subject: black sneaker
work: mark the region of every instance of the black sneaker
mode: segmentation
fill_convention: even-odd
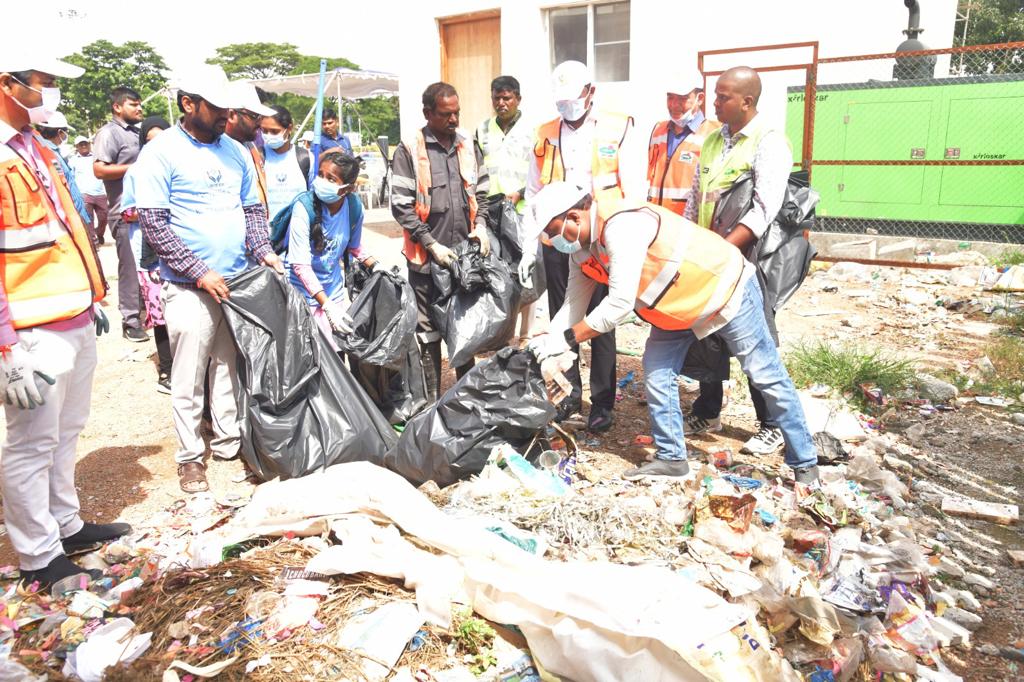
[[[69,576],[84,573],[90,576],[90,580],[96,580],[102,577],[102,572],[96,569],[85,569],[74,563],[64,555],[58,555],[45,568],[36,570],[24,570],[20,571],[21,580],[26,588],[34,582],[38,581],[40,591]]]
[[[579,412],[582,406],[580,397],[575,395],[570,395],[556,406],[556,413],[554,421],[560,423],[569,419],[574,414]]]
[[[165,394],[171,394],[171,386],[169,374],[161,373],[158,378],[157,392]]]
[[[148,334],[143,330],[139,328],[123,327],[123,336],[127,341],[139,343],[148,341],[150,338]]]
[[[687,460],[671,460],[656,459],[633,469],[626,470],[622,475],[626,480],[636,480],[647,477],[686,477],[690,472]]]
[[[80,531],[72,535],[62,539],[62,545],[66,554],[70,555],[94,548],[99,548],[103,544],[128,534],[132,532],[132,527],[126,523],[95,524],[86,522]]]
[[[592,407],[589,416],[587,430],[593,433],[602,433],[608,431],[611,427],[613,423],[613,419],[611,411],[603,408],[596,407]]]

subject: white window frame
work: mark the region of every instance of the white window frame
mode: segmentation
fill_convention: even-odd
[[[596,76],[596,56],[595,25],[596,7],[603,5],[614,4],[625,1],[629,5],[630,19],[630,35],[628,39],[601,43],[601,45],[631,44],[632,12],[632,0],[605,0],[597,2],[583,2],[562,4],[543,7],[545,29],[548,39],[549,58],[550,68],[554,68],[556,64],[552,63],[554,59],[554,51],[553,36],[550,23],[551,12],[555,10],[587,7],[587,65]],[[603,82],[627,82],[631,79],[632,58],[631,51],[626,77],[623,81],[600,81]]]

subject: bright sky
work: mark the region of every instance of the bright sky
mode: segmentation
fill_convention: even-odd
[[[393,71],[400,66],[400,56],[386,48],[388,31],[374,16],[377,3],[361,3],[359,11],[359,28],[339,15],[352,14],[342,9],[347,3],[335,4],[338,20],[333,26],[328,18],[319,14],[323,5],[309,1],[296,15],[294,3],[242,3],[217,0],[167,0],[162,3],[119,0],[35,0],[31,5],[31,18],[47,26],[48,39],[53,41],[59,55],[69,54],[98,39],[105,39],[117,44],[132,40],[142,40],[153,46],[164,58],[171,70],[186,70],[215,55],[215,48],[228,44],[247,42],[285,42],[295,44],[301,53],[323,57],[346,57],[366,69]]]

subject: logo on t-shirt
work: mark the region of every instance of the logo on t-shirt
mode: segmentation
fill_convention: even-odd
[[[276,181],[280,184],[284,184],[287,181],[288,175],[286,172],[278,172],[275,176]]]
[[[207,176],[209,180],[211,188],[218,189],[223,186],[222,177],[222,171],[219,169],[209,169],[207,172]]]

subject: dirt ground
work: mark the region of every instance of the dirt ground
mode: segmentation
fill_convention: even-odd
[[[77,479],[84,519],[107,522],[116,519],[138,523],[185,497],[178,488],[173,457],[176,446],[168,396],[156,392],[155,348],[151,342],[136,345],[121,338],[115,281],[105,306],[113,331],[99,340],[99,365],[95,374],[91,419],[80,437]],[[868,283],[835,282],[826,274],[814,274],[778,318],[783,350],[810,339],[861,343],[870,348],[884,348],[918,359],[923,366],[963,367],[976,356],[996,326],[986,321],[968,320],[933,304],[940,297],[977,295],[976,291],[935,284],[929,271],[888,269]],[[953,412],[941,412],[926,420],[927,431],[914,464],[914,477],[983,500],[1019,504],[1024,483],[1024,428],[1012,424],[1005,409],[969,404]],[[982,598],[984,624],[974,635],[974,650],[944,650],[946,663],[968,680],[1022,679],[1015,662],[977,652],[979,643],[1024,645],[1024,570],[1009,566],[1006,549],[1024,549],[1022,526],[1004,527],[985,522],[944,517],[934,505],[921,507],[948,528],[949,544],[993,571],[997,587]],[[633,445],[635,436],[649,433],[640,357],[619,355],[618,377],[634,372],[635,381],[622,392],[611,431],[598,437],[579,433],[584,462],[606,477],[616,475],[644,459]],[[692,456],[730,446],[740,463],[756,463],[760,468],[782,470],[780,454],[757,461],[738,454],[740,446],[755,430],[754,416],[743,384],[737,384],[722,416],[725,427],[721,434],[687,439]],[[242,463],[210,461],[207,475],[216,498],[249,494],[253,486],[242,481]],[[364,247],[394,263],[399,262],[399,242],[387,228],[366,235]],[[619,328],[619,350],[640,352],[647,332],[641,323]],[[112,245],[101,250],[107,273],[117,273]],[[16,563],[6,536],[0,546],[0,564]],[[924,419],[915,413],[901,417],[898,430]],[[685,404],[696,394],[684,393]],[[445,384],[455,379],[449,370]]]

